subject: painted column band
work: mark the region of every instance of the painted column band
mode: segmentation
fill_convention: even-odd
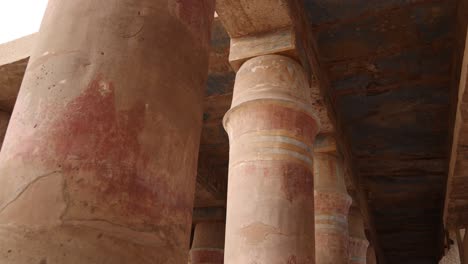
[[[315,218],[316,258],[316,264],[348,264],[348,213],[351,202],[351,198],[346,192],[341,161],[335,153],[317,153],[314,157],[314,176],[315,184],[314,188]]]

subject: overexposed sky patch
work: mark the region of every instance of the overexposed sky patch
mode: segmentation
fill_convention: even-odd
[[[30,34],[38,31],[47,5],[48,0],[0,0],[0,43],[4,43]]]

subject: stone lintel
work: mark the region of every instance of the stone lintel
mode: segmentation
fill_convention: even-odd
[[[232,38],[231,41],[229,60],[233,69],[237,72],[242,64],[246,61],[252,58],[264,55],[273,54],[278,54],[283,55],[297,59],[296,42],[296,37],[294,31],[291,27],[287,27],[270,32],[254,35],[245,36],[245,37]]]
[[[257,0],[253,1],[233,0],[216,0],[216,11],[224,26],[231,37],[236,38],[251,35],[256,35],[260,33],[272,31],[279,28],[283,28],[291,25],[291,20],[289,12],[289,8],[286,0],[278,0],[274,1],[270,0]]]

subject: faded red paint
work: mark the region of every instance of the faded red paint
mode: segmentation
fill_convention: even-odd
[[[292,202],[298,197],[310,197],[313,193],[313,175],[309,168],[303,167],[305,166],[301,164],[291,163],[282,164],[282,169],[283,175],[281,188],[290,202]]]
[[[22,139],[21,145],[17,145],[16,158],[21,158],[25,162],[38,162],[52,169],[60,169],[66,177],[70,198],[73,202],[72,207],[87,207],[91,216],[100,210],[111,211],[113,215],[142,217],[146,221],[157,222],[161,214],[167,213],[170,208],[172,213],[188,211],[191,206],[185,199],[185,194],[171,190],[168,184],[150,165],[151,156],[142,147],[138,137],[145,127],[145,103],[136,101],[130,109],[120,110],[115,104],[115,88],[113,83],[98,75],[80,95],[62,106],[58,104],[46,105],[42,108],[42,123],[38,123],[33,135]],[[81,196],[82,191],[90,194],[92,198]]]
[[[314,193],[315,213],[328,214],[332,215],[336,214],[344,216],[347,216],[351,204],[351,200],[349,196],[345,194],[336,192],[327,192],[315,191]]]
[[[231,137],[235,138],[247,132],[266,130],[283,130],[288,131],[289,135],[302,141],[308,146],[312,146],[319,129],[317,121],[313,117],[306,113],[293,108],[282,105],[274,101],[268,101],[264,102],[251,104],[246,104],[242,106],[242,109],[235,109],[240,112],[237,114],[239,117],[229,121],[231,126],[237,128],[232,133]]]
[[[278,186],[285,196],[288,201],[292,202],[301,199],[309,199],[313,194],[313,175],[310,171],[310,169],[299,163],[283,161],[256,161],[254,162],[248,162],[243,166],[237,166],[231,169],[232,174],[238,177],[257,177],[261,175],[266,178],[270,178],[274,179],[277,178],[281,179],[281,185]]]
[[[177,12],[179,18],[183,23],[187,25],[192,32],[194,36],[201,39],[207,48],[211,37],[210,30],[214,16],[214,10],[215,0],[174,0],[176,4]]]

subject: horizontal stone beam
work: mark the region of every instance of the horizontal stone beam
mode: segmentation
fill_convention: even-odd
[[[31,52],[34,45],[37,33],[36,34],[32,34],[13,41],[2,44],[0,44],[0,67],[4,65],[16,62],[30,57]]]

